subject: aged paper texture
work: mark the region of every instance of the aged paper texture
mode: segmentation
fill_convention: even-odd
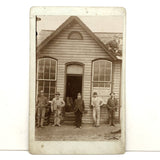
[[[124,8],[77,7],[33,7],[30,11],[30,103],[29,151],[33,154],[121,154],[125,152],[125,29],[126,13]]]

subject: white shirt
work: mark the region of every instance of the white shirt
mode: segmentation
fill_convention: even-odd
[[[101,107],[99,106],[103,105],[103,100],[99,97],[95,97],[97,98],[92,97],[92,100],[91,105],[96,108]]]
[[[64,103],[63,99],[59,98],[60,99],[53,98],[51,105],[52,112],[53,110],[57,110],[57,107],[61,107],[60,108],[65,106],[65,101]]]

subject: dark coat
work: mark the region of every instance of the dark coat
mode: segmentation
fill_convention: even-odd
[[[74,103],[74,112],[78,111],[79,110],[82,114],[85,108],[84,101],[81,99],[76,99]]]
[[[109,111],[115,111],[117,108],[118,102],[116,98],[113,99],[109,98],[107,103],[107,107]]]

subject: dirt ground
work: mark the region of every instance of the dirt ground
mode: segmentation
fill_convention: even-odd
[[[104,124],[103,124],[99,127],[93,127],[92,124],[83,124],[81,129],[75,127],[71,125],[63,125],[60,127],[46,126],[43,128],[36,128],[35,131],[35,139],[38,141],[96,141],[113,140],[117,140],[120,138],[121,134],[120,132],[116,133],[110,133],[112,132],[120,130],[120,125],[118,124],[114,125],[116,126],[111,126]]]

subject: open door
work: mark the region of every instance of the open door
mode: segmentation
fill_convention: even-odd
[[[82,95],[82,89],[83,73],[83,66],[79,65],[72,64],[68,66],[67,65],[66,81],[66,104],[65,111],[68,112],[72,112],[73,110],[74,105],[73,107],[74,100],[77,98],[77,94],[80,92]]]
[[[73,101],[76,99],[77,95],[79,92],[82,93],[82,76],[78,76],[72,75],[73,76],[67,75],[67,79],[66,92],[66,97],[70,97],[74,100]]]

